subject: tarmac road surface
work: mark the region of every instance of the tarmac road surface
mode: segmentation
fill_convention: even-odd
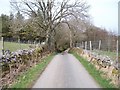
[[[61,54],[56,55],[53,59],[49,64],[45,70],[38,79],[36,83],[34,84],[33,88],[100,88],[100,87],[96,82],[89,74],[82,65],[72,54],[67,54],[67,53],[63,55]]]

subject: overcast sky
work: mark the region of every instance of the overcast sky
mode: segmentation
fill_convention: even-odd
[[[91,7],[90,6],[89,14],[90,14],[92,18],[92,22],[95,23],[93,24],[99,27],[106,28],[108,30],[110,30],[114,32],[118,32],[118,3],[120,0],[86,0]],[[5,14],[9,15],[9,14],[11,10],[9,2],[9,0],[0,0],[0,14],[3,14],[1,13]]]
[[[118,3],[120,0],[87,0],[88,2],[91,6],[90,11],[89,12],[92,17],[94,25],[98,26],[99,27],[104,27],[102,28],[106,27],[105,28],[112,31],[113,29],[114,32],[118,32]]]

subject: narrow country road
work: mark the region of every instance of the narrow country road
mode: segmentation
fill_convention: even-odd
[[[56,55],[50,63],[37,81],[34,85],[33,88],[98,88],[100,87],[89,74],[81,64],[73,55],[69,54],[65,54],[63,55],[60,54]]]

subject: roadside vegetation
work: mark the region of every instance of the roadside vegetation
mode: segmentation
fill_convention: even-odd
[[[97,82],[98,82],[101,87],[104,88],[116,88],[114,85],[110,84],[110,80],[108,80],[102,77],[101,74],[102,73],[104,72],[101,72],[98,70],[91,64],[86,60],[77,54],[78,53],[73,52],[72,53],[81,63],[86,69],[89,73],[96,81]]]
[[[43,62],[40,62],[36,65],[32,67],[28,70],[26,70],[28,71],[24,73],[17,78],[17,82],[12,85],[11,88],[31,88],[34,83],[37,79],[39,77],[40,73],[44,72],[43,71],[47,66],[54,56],[56,54],[52,53],[54,54],[50,54],[50,55],[46,57],[41,60]]]
[[[104,28],[95,26],[92,22],[91,17],[88,12],[89,12],[90,6],[86,1],[82,0],[74,0],[76,1],[68,0],[31,0],[29,3],[28,0],[10,0],[10,5],[14,12],[15,13],[11,12],[9,15],[3,14],[0,15],[0,25],[2,32],[1,30],[0,36],[2,36],[4,41],[19,41],[17,40],[23,41],[38,42],[46,46],[42,48],[42,50],[40,46],[35,52],[31,53],[30,57],[28,53],[26,54],[22,53],[22,55],[17,55],[20,57],[16,57],[15,53],[12,58],[18,61],[18,66],[26,68],[29,65],[27,61],[29,61],[30,64],[33,60],[33,63],[38,63],[37,61],[39,60],[39,56],[46,55],[46,54],[42,54],[46,51],[50,52],[62,52],[68,48],[70,48],[84,45],[87,40],[87,42],[91,41],[96,43],[93,47],[98,48],[99,45],[95,45],[100,39],[101,41],[101,50],[105,50],[109,49],[112,51],[117,49],[116,44],[117,38],[118,36],[106,29]],[[32,82],[35,78],[33,77],[36,77],[39,70],[41,70],[39,73],[46,67],[48,62],[49,62],[49,59],[47,60],[43,60],[43,62],[30,69],[31,70],[26,72],[26,73],[19,77],[18,83],[17,83],[11,87],[22,87],[24,88],[30,85],[27,85]],[[13,52],[17,50],[25,49],[29,48],[29,44],[24,44],[5,42],[4,45],[4,49],[6,50],[8,49]],[[9,66],[12,65],[14,70],[16,70],[16,61],[14,61],[9,57],[9,61],[13,61],[14,63],[8,62],[8,56],[10,55],[6,55],[5,58],[0,58],[1,62],[0,62],[3,66],[3,62]],[[6,74],[5,75],[6,82],[5,82],[3,77],[2,76],[2,80],[5,84],[7,81],[10,85],[9,81],[13,82],[12,81],[7,79],[10,79],[4,71],[2,72]],[[104,80],[101,81],[97,80],[100,82],[104,82],[103,85],[106,85]],[[0,47],[0,51],[2,52],[2,47]],[[91,65],[87,68],[91,68],[92,66]],[[86,62],[86,67],[87,65],[87,61],[84,62],[85,63]],[[13,75],[9,75],[10,77],[14,76]],[[15,73],[20,73],[15,71],[14,71]],[[13,71],[11,68],[10,71]],[[28,51],[24,51],[22,52],[26,52]],[[48,58],[52,57],[53,56],[48,57]],[[7,73],[11,74],[10,72]],[[35,59],[32,58],[34,57]],[[22,65],[21,63],[22,60]]]

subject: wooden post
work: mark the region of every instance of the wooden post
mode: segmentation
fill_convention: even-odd
[[[2,38],[0,38],[0,56],[2,56]]]
[[[99,40],[99,51],[101,48],[101,40]]]
[[[84,42],[82,40],[82,48],[84,48]]]
[[[19,39],[18,37],[18,43],[20,46],[20,50],[21,48],[20,37]]]
[[[119,57],[118,53],[118,41],[117,39],[116,49],[117,49],[116,51],[117,55],[116,53],[117,57],[116,60],[118,60],[118,55]]]
[[[78,47],[80,47],[80,43],[78,43]]]
[[[2,47],[2,55],[4,55],[4,41],[3,37],[1,37]]]
[[[87,41],[85,41],[85,50],[87,50]]]
[[[34,41],[34,45],[36,48],[36,41]]]
[[[30,44],[30,41],[28,39],[28,44]]]
[[[90,40],[90,52],[92,49],[92,44]]]
[[[78,43],[76,43],[76,47],[78,47]]]

